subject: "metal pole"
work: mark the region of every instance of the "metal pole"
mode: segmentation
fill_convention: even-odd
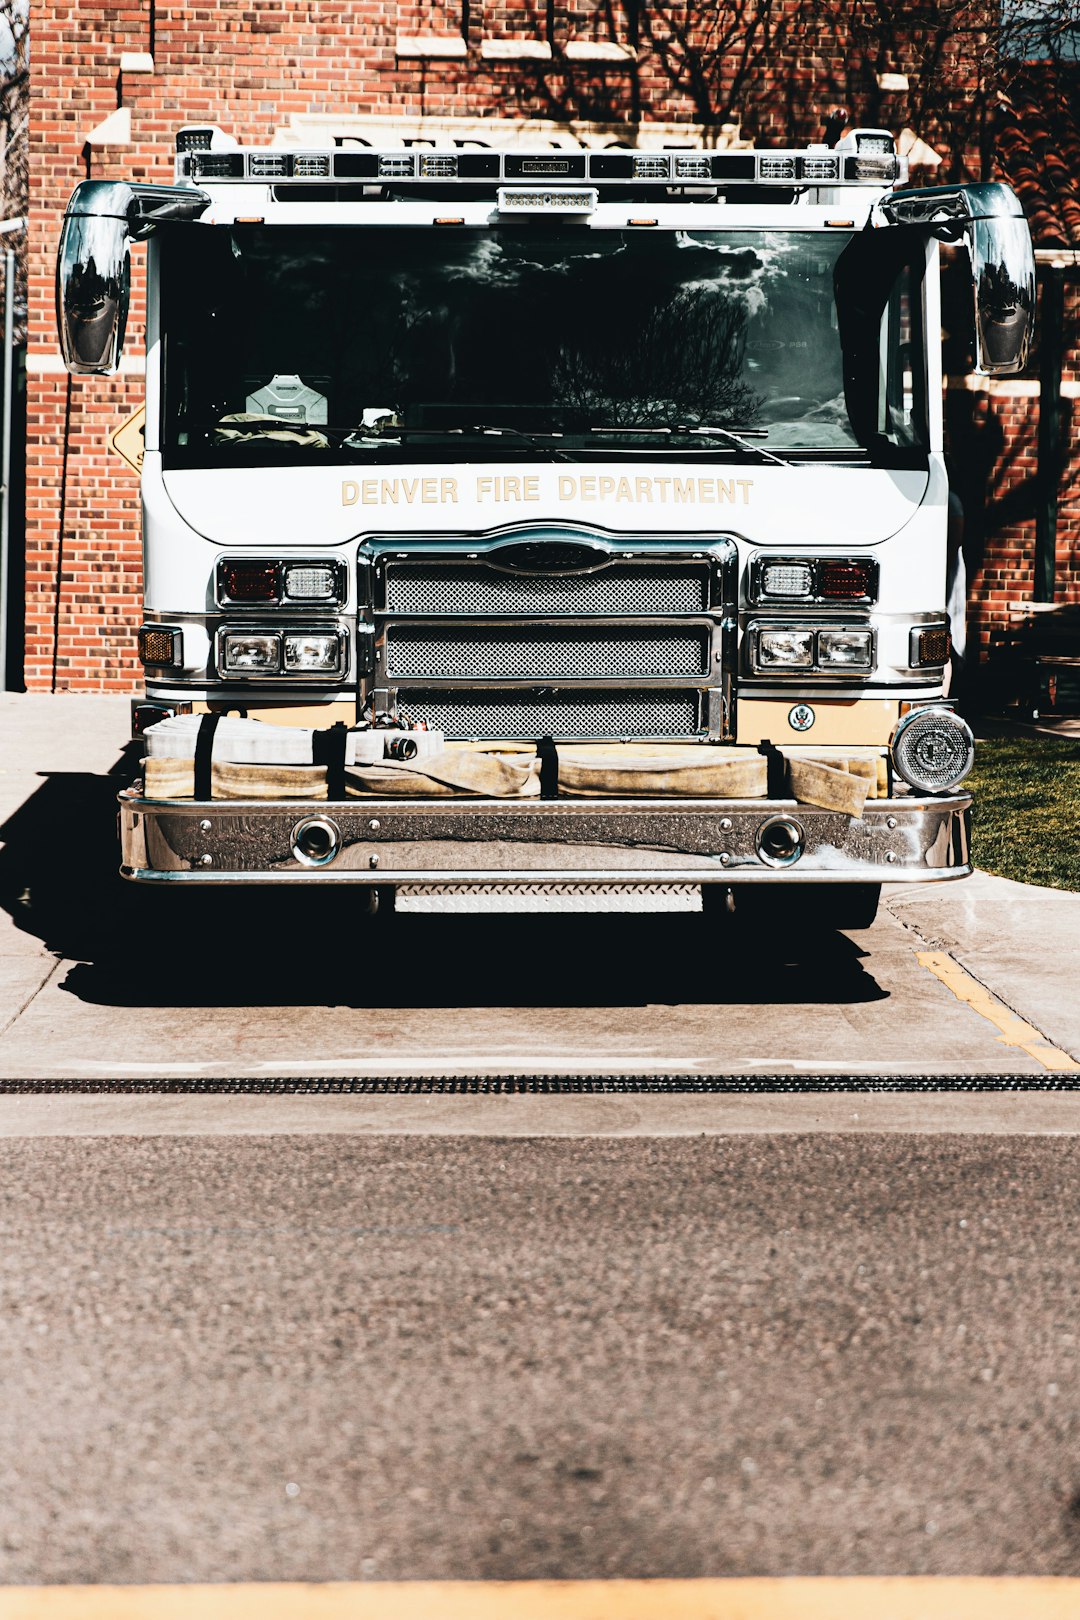
[[[1052,604],[1055,600],[1058,505],[1062,466],[1061,417],[1061,386],[1064,302],[1064,272],[1061,267],[1051,264],[1046,266],[1040,314],[1040,396],[1038,424],[1036,528],[1033,567],[1033,600]]]
[[[3,420],[0,442],[0,692],[7,691],[8,613],[11,441],[15,252],[9,247],[5,253],[3,388],[2,402]]]

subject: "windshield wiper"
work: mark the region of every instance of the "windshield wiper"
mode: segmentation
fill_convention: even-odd
[[[512,426],[480,423],[471,423],[436,427],[396,426],[378,433],[362,430],[354,430],[355,437],[362,442],[365,448],[422,438],[471,437],[509,437],[522,442],[525,446],[549,453],[553,459],[571,460],[565,451],[551,445],[547,440],[563,437],[559,431],[530,433]]]
[[[784,466],[792,465],[787,460],[762,446],[753,444],[730,429],[715,423],[677,424],[670,426],[643,426],[615,425],[593,426],[588,431],[597,434],[623,436],[655,435],[673,437],[685,437],[724,438],[756,458]],[[768,430],[749,429],[745,431],[758,435]]]

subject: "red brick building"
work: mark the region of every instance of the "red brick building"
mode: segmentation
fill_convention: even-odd
[[[889,42],[860,26],[861,6],[838,7],[827,0],[784,0],[765,23],[755,5],[611,5],[594,0],[442,0],[421,4],[209,0],[196,6],[168,1],[36,0],[33,18],[26,527],[25,685],[30,689],[135,690],[142,675],[135,654],[140,578],[138,487],[134,474],[109,446],[109,434],[139,406],[141,395],[141,249],[134,252],[136,288],[123,371],[115,379],[68,378],[54,336],[53,265],[60,219],[70,191],[84,177],[171,180],[174,130],[185,122],[215,122],[244,142],[270,143],[276,132],[303,127],[341,135],[355,117],[429,119],[487,116],[633,124],[639,120],[739,126],[743,136],[764,144],[819,139],[827,110],[842,103],[853,121],[915,131],[943,161],[927,179],[1012,173],[1031,191],[1058,139],[1042,99],[1042,124],[1033,129],[1031,104],[1048,78],[1032,80],[1009,114],[998,153],[999,103],[973,36],[940,39],[916,22]],[[1033,593],[1036,516],[1047,495],[1036,469],[1040,382],[1037,368],[1028,378],[953,382],[949,413],[957,483],[967,507],[972,614],[985,644],[1010,602]],[[1080,240],[1080,205],[1070,190],[1080,166],[1063,153],[1070,184],[1033,212],[1038,243],[1054,250],[1071,328],[1078,296],[1070,243]],[[1071,468],[1060,480],[1054,537],[1058,599],[1080,599],[1080,499]],[[1064,355],[1062,432],[1080,387],[1080,360],[1071,348]],[[1053,107],[1067,105],[1055,80]]]

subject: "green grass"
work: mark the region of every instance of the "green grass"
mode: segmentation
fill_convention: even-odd
[[[1030,736],[980,739],[976,745],[976,766],[965,785],[974,795],[973,862],[982,870],[1026,883],[1080,891],[1080,740]]]

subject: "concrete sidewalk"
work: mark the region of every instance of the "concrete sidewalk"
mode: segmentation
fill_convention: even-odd
[[[227,893],[146,895],[116,878],[115,791],[137,770],[125,696],[6,694],[0,705],[0,1075],[20,1077],[105,1074],[246,1075],[498,1072],[671,1072],[1046,1073],[920,966],[922,952],[943,953],[1063,1053],[1080,1060],[1080,895],[1020,885],[981,874],[961,883],[890,887],[875,929],[769,962],[752,960],[734,932],[705,935],[692,919],[580,919],[577,925],[399,919],[394,934],[370,934],[342,900],[310,914],[272,893],[246,921]]]

